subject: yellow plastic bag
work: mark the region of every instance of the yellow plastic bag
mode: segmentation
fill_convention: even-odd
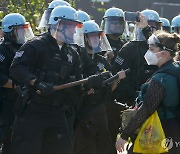
[[[165,139],[165,135],[163,130],[162,127],[157,111],[155,111],[145,122],[142,126],[139,132],[135,141],[134,146],[133,152],[140,153],[151,153],[149,154],[156,153],[163,153],[168,152],[168,151],[167,147],[165,150],[163,146],[162,145],[162,141]]]

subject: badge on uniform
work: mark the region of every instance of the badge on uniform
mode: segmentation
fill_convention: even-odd
[[[5,58],[5,56],[1,54],[0,55],[0,62],[3,62]]]
[[[22,57],[22,56],[24,52],[25,51],[20,51],[16,52],[16,53],[14,58],[18,58]]]
[[[72,63],[72,54],[71,56],[68,52],[67,56],[68,58],[68,62]]]
[[[98,66],[99,70],[104,70],[104,64],[103,64],[99,62],[97,66]]]
[[[122,65],[124,61],[125,60],[121,57],[117,56],[115,60],[116,63],[120,65]]]

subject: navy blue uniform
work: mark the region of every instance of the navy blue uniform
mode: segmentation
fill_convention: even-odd
[[[10,154],[11,152],[11,129],[10,127],[14,119],[13,109],[17,98],[17,95],[14,89],[10,88],[7,88],[3,87],[8,81],[11,78],[9,74],[9,69],[16,51],[20,48],[20,45],[14,44],[5,40],[1,43],[0,48],[0,144],[3,144],[2,153],[3,154]]]
[[[85,87],[87,91],[84,93],[83,100],[78,111],[77,116],[78,123],[76,127],[75,152],[77,154],[103,154],[111,154],[113,145],[112,144],[109,132],[108,123],[106,113],[106,108],[107,98],[109,90],[106,88],[97,87],[93,87],[94,91],[94,93],[90,94],[87,93],[90,87],[89,88],[87,84],[87,87]],[[99,74],[105,71],[110,71],[111,67],[110,65],[104,57],[100,55],[96,54],[92,57],[88,55],[86,51],[81,52],[81,57],[83,72],[83,76],[87,77],[94,74]]]
[[[75,49],[71,46],[67,44],[63,44],[63,45],[60,49],[55,39],[48,33],[47,33],[30,41],[23,45],[17,53],[12,64],[11,69],[12,76],[30,89],[30,95],[25,107],[21,115],[17,114],[13,127],[13,136],[12,140],[13,144],[13,153],[16,154],[26,153],[27,154],[39,154],[42,148],[43,154],[60,154],[58,153],[67,154],[72,154],[73,138],[74,109],[79,101],[78,95],[79,91],[78,87],[74,88],[70,88],[65,90],[56,91],[52,94],[43,96],[36,94],[34,87],[30,86],[29,85],[30,80],[35,79],[39,80],[41,82],[52,83],[53,85],[57,85],[79,80],[81,76],[80,62],[78,54]]]

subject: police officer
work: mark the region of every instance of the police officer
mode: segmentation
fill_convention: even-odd
[[[45,32],[47,32],[49,28],[49,24],[48,24],[50,16],[51,13],[54,8],[58,6],[69,6],[71,5],[67,2],[63,0],[53,0],[51,3],[50,2],[48,7],[44,12],[42,16],[39,24],[38,29],[40,29],[42,33]]]
[[[160,20],[162,23],[162,29],[167,32],[170,33],[171,33],[171,26],[169,20],[165,18],[160,18]]]
[[[172,27],[172,34],[174,32],[180,34],[180,15],[176,16],[172,19],[171,25]]]
[[[111,46],[113,50],[113,53],[108,52],[106,55],[109,61],[113,62],[112,63],[113,65],[114,60],[117,55],[117,53],[121,48],[125,42],[124,38],[123,40],[122,38],[122,34],[125,32],[126,24],[124,16],[124,13],[122,9],[116,8],[112,7],[114,8],[111,8],[107,9],[103,17],[103,19],[101,23],[101,27],[102,29],[105,33]]]
[[[9,68],[11,64],[16,51],[29,39],[30,39],[34,36],[30,26],[29,23],[26,23],[25,17],[18,13],[13,13],[5,16],[2,21],[2,29],[4,37],[4,39],[0,45],[0,98],[0,144],[4,144],[2,146],[2,154],[10,154],[11,152],[11,129],[10,127],[14,119],[13,110],[16,100],[17,96],[13,86],[12,83],[12,78],[10,77]]]
[[[2,25],[2,21],[0,21],[0,42],[1,42],[3,38]]]
[[[87,84],[85,87],[84,96],[77,115],[77,119],[79,122],[77,126],[76,125],[75,152],[77,154],[95,154],[93,153],[100,154],[111,154],[113,145],[111,141],[106,114],[106,96],[108,92],[106,88],[101,88],[101,84],[97,84],[95,86],[89,87]],[[98,24],[91,20],[83,23],[83,27],[85,42],[85,51],[81,54],[82,59],[82,63],[83,73],[84,77],[95,74],[100,74],[100,73],[111,69],[110,65],[107,60],[102,56],[98,54],[103,51],[111,50],[110,45],[105,41],[107,41],[106,37],[102,30],[99,28]],[[122,71],[121,78],[125,77]],[[96,81],[100,83],[102,82]]]
[[[126,24],[123,10],[118,8],[113,8],[115,7],[107,9],[104,15],[101,25],[101,27],[104,31],[108,39],[113,51],[111,54],[111,52],[107,52],[105,55],[107,56],[108,61],[110,61],[112,66],[111,67],[112,72],[115,73],[116,73],[116,71],[113,66],[114,65],[114,61],[116,57],[118,52],[126,41],[122,39],[123,32],[124,33],[126,28]],[[112,142],[113,142],[113,146],[115,144],[117,132],[120,125],[119,122],[119,115],[123,107],[119,105],[114,102],[113,98],[110,98],[107,104],[107,111],[108,125]],[[114,146],[113,147],[113,153],[116,153],[116,150]]]
[[[90,18],[89,14],[84,11],[80,10],[77,11],[78,16],[78,20],[82,22],[85,22],[90,20]]]
[[[53,86],[77,80],[81,78],[81,73],[79,57],[75,49],[69,44],[74,43],[73,39],[77,25],[81,24],[77,19],[76,10],[69,6],[57,6],[51,13],[49,22],[50,26],[50,32],[37,37],[23,45],[18,52],[17,52],[11,67],[11,72],[13,77],[25,85],[28,90],[29,95],[26,99],[25,107],[21,114],[17,113],[13,128],[13,135],[12,139],[13,145],[12,149],[14,154],[26,153],[27,154],[39,154],[41,152],[45,154],[71,154],[73,146],[72,126],[73,120],[70,124],[69,116],[74,116],[74,109],[79,100],[78,94],[79,94],[78,87],[66,89],[59,91],[54,91]]]

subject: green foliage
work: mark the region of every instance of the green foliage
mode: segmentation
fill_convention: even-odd
[[[6,8],[7,8],[5,12],[4,10],[4,15],[8,14],[9,13],[19,13],[23,15],[26,19],[26,21],[30,22],[32,28],[34,32],[36,32],[36,28],[38,25],[42,15],[44,11],[48,6],[48,1],[46,0],[9,0],[7,5]]]

